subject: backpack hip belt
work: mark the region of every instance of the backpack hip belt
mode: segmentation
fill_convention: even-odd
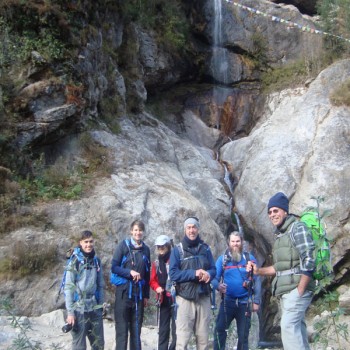
[[[302,274],[299,272],[301,272],[299,267],[295,268],[293,268],[288,270],[278,271],[277,270],[276,275],[277,277],[284,276],[294,274],[298,275]]]

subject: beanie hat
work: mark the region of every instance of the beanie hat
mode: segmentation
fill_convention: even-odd
[[[288,213],[289,213],[289,200],[285,194],[281,192],[279,192],[270,198],[270,199],[268,203],[268,210],[273,207],[276,207],[282,209]]]
[[[158,246],[162,246],[166,244],[170,243],[170,238],[168,236],[164,235],[161,235],[156,238],[155,243],[154,245]]]
[[[190,217],[186,219],[184,223],[184,229],[186,229],[187,225],[191,224],[196,226],[198,228],[200,227],[199,220],[197,218],[193,217]]]

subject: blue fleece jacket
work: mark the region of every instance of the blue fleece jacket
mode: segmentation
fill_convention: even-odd
[[[238,262],[232,261],[228,261],[223,267],[223,260],[225,255],[221,255],[216,262],[216,275],[212,282],[213,287],[217,290],[222,277],[223,278],[223,282],[227,285],[226,296],[233,298],[239,298],[243,300],[248,300],[248,289],[243,286],[244,281],[248,280],[248,274],[246,271],[246,267],[247,261],[242,253],[242,259]],[[261,282],[259,276],[254,276],[254,286],[253,290],[254,302],[256,304],[260,304],[261,298]],[[250,258],[252,262],[256,263],[256,259],[253,255],[249,254]]]

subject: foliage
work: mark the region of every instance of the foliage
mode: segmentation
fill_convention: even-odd
[[[92,173],[95,177],[108,176],[112,170],[108,155],[107,149],[96,143],[92,138],[89,133],[85,133],[79,137],[77,149],[81,150],[77,161],[73,162],[67,157],[60,157],[52,164],[47,164],[43,154],[31,163],[26,177],[16,176],[8,169],[0,166],[0,235],[24,226],[33,225],[37,226],[47,224],[45,215],[33,212],[31,208],[25,206],[40,200],[48,201],[54,199],[58,199],[73,200],[81,198],[84,192],[92,186]]]
[[[255,61],[259,67],[267,67],[268,65],[268,59],[267,55],[268,49],[268,43],[265,37],[259,31],[255,31],[257,32],[254,32],[251,38],[253,47],[252,53]]]
[[[161,34],[161,41],[167,47],[179,50],[184,49],[188,35],[189,31],[189,26],[187,21],[185,17],[181,11],[180,5],[174,1],[170,2],[165,2],[163,19],[161,21],[158,25],[163,24],[160,28],[160,31],[157,33],[163,33],[163,37]]]
[[[22,350],[26,349],[33,350],[43,350],[40,341],[34,341],[30,338],[28,333],[31,331],[31,326],[29,322],[24,322],[20,316],[16,316],[16,312],[14,311],[14,307],[11,302],[8,298],[2,298],[0,301],[0,315],[4,315],[9,316],[12,327],[19,330],[17,337],[13,340],[12,345],[8,350]],[[51,344],[49,349],[56,350],[62,349],[62,347],[56,344]]]
[[[342,105],[346,106],[350,106],[350,79],[347,79],[347,80],[337,87],[334,90],[331,94],[330,97],[331,102],[336,106],[340,106]]]
[[[101,111],[100,116],[101,119],[106,122],[107,125],[113,133],[118,134],[120,133],[120,126],[118,122],[118,106],[121,102],[120,103],[120,99],[116,93],[115,96],[107,97],[102,98],[101,102],[100,103],[100,107]]]
[[[29,59],[32,51],[38,51],[48,61],[64,58],[66,44],[58,25],[58,19],[55,21],[53,17],[53,13],[49,11],[44,14],[33,8],[19,6],[11,11],[3,12],[0,18],[0,63],[2,67],[24,62]]]
[[[286,88],[290,88],[302,84],[307,79],[315,76],[323,69],[337,59],[341,58],[350,52],[350,45],[335,36],[343,36],[350,39],[350,0],[319,0],[317,4],[317,9],[321,20],[319,23],[324,31],[334,35],[323,35],[325,48],[324,54],[319,57],[312,59],[307,58],[274,69],[270,69],[262,74],[262,79],[263,87],[266,92],[279,91]],[[258,47],[264,44],[260,40],[257,34],[252,40],[257,47],[257,53],[259,58],[264,60],[264,49]],[[340,100],[347,100],[347,97],[341,97]]]
[[[342,340],[348,341],[348,326],[344,323],[340,323],[340,317],[344,312],[339,306],[339,296],[337,292],[327,291],[327,289],[330,285],[333,279],[333,275],[329,275],[329,276],[319,281],[316,289],[315,294],[320,297],[315,304],[318,316],[317,320],[314,324],[314,328],[316,332],[314,342],[322,344],[325,350],[330,343],[335,343],[339,346],[336,348],[340,350],[345,349],[342,345]],[[312,199],[316,200],[316,206],[307,208],[307,210],[315,210],[318,214],[319,219],[322,220],[331,214],[329,210],[320,211],[320,204],[324,202],[324,197],[320,196],[316,197],[312,197]],[[330,240],[325,236],[320,238],[318,243],[321,247],[323,244],[323,240]],[[320,261],[321,266],[317,267],[322,269],[322,264],[325,264],[324,268],[328,269],[328,261]]]
[[[40,158],[33,162],[34,177],[28,177],[24,179],[19,179],[19,182],[23,190],[24,202],[31,202],[37,199],[50,200],[58,198],[67,199],[79,199],[83,191],[83,185],[84,175],[79,168],[75,169],[70,169],[68,164],[60,157],[55,164],[48,166],[45,165],[43,153]]]
[[[304,82],[310,75],[309,71],[313,71],[313,62],[300,60],[295,62],[288,64],[272,69],[270,69],[262,74],[261,79],[263,86],[265,92],[279,91],[288,88],[294,87]]]
[[[321,20],[321,25],[325,32],[331,33],[337,36],[342,36],[350,38],[350,0],[319,0],[317,3],[317,11],[320,16]],[[349,46],[342,40],[333,36],[326,35],[324,38],[326,49],[326,51],[330,52],[333,57],[341,57],[343,53],[349,52]]]
[[[2,278],[8,278],[13,279],[40,273],[52,266],[57,262],[57,248],[55,245],[46,243],[44,244],[32,244],[28,245],[26,242],[18,241],[14,245],[11,251],[6,258],[0,260],[0,275]]]
[[[79,199],[82,195],[90,180],[89,175],[91,173],[104,176],[110,173],[111,170],[106,149],[99,145],[87,134],[82,134],[79,140],[82,155],[85,159],[72,164],[69,157],[59,157],[54,164],[47,165],[43,154],[32,163],[32,175],[22,179],[21,177],[18,181],[22,189],[23,202],[32,202],[39,199],[43,200],[62,199],[70,200]]]
[[[171,48],[180,49],[184,48],[189,29],[185,16],[181,10],[181,2],[177,1],[157,0],[133,0],[122,3],[122,12],[127,20],[138,22],[146,28],[153,29],[158,33],[159,38],[162,43]]]
[[[13,179],[13,175],[9,169],[0,166],[0,236],[5,233],[19,228],[25,226],[31,225],[35,226],[44,224],[45,220],[45,216],[43,214],[33,213],[31,209],[22,210],[23,200],[23,193],[20,184]]]
[[[339,294],[336,292],[327,292],[323,297],[316,302],[315,308],[317,311],[318,316],[314,317],[316,321],[313,326],[316,332],[314,342],[322,345],[324,350],[330,345],[337,344],[337,349],[344,350],[348,348],[348,346],[344,346],[344,343],[349,343],[349,335],[347,323],[340,323],[340,317],[345,313],[339,306]]]

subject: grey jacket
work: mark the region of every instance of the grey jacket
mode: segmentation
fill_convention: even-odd
[[[73,257],[66,268],[66,274],[64,290],[65,296],[65,302],[68,315],[74,315],[74,311],[81,313],[92,311],[100,307],[101,309],[104,302],[104,295],[103,291],[104,285],[104,281],[100,259],[96,257],[92,258],[88,258],[83,255],[79,248],[74,250],[77,254]]]

